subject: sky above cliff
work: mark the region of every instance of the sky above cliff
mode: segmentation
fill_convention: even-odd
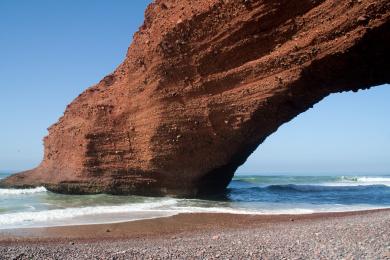
[[[86,88],[96,83],[103,77],[112,71],[123,60],[133,34],[142,23],[144,10],[149,1],[131,1],[123,0],[109,1],[97,0],[93,1],[1,0],[0,5],[0,148],[0,172],[24,170],[34,167],[39,163],[43,155],[42,139],[47,133],[47,128],[61,116],[67,104]],[[238,171],[242,173],[363,173],[390,173],[390,86],[387,85],[356,93],[345,93],[332,95],[320,102],[312,109],[284,125],[266,140]]]

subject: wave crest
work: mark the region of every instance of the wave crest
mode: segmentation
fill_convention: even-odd
[[[165,211],[164,208],[175,205],[178,201],[175,199],[166,199],[162,201],[154,201],[139,203],[121,205],[105,206],[94,206],[75,208],[55,209],[39,211],[23,212],[0,214],[0,229],[8,228],[12,227],[13,228],[20,226],[31,224],[38,224],[38,226],[51,226],[47,224],[53,221],[52,225],[59,221],[63,226],[66,220],[88,216],[94,216],[94,218],[100,215],[105,215],[133,213],[138,211],[150,211],[154,212]]]
[[[19,195],[30,194],[46,192],[47,191],[45,187],[35,187],[37,188],[21,189],[0,189],[0,195]]]
[[[344,186],[334,185],[301,185],[289,184],[285,185],[271,185],[264,188],[272,191],[301,192],[316,192],[333,191],[331,192],[340,191],[358,191],[369,190],[375,188],[386,188],[386,185],[381,184],[373,185],[350,185]]]
[[[356,176],[341,176],[340,179],[339,183],[343,185],[379,185],[390,186],[390,177],[380,177]],[[334,183],[337,184],[337,183],[338,182]]]

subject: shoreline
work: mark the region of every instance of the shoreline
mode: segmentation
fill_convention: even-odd
[[[193,259],[390,259],[390,209],[364,211],[294,215],[245,215],[201,213],[193,214],[180,214],[175,216],[157,219],[110,224],[19,230],[19,233],[0,233],[0,259],[7,259]]]
[[[243,228],[247,229],[264,225],[269,225],[285,223],[300,223],[305,222],[320,221],[324,219],[334,219],[352,216],[362,216],[382,212],[390,214],[390,208],[375,209],[354,211],[297,214],[245,214],[223,213],[180,213],[172,216],[160,217],[122,222],[95,224],[72,225],[45,227],[36,227],[9,229],[4,229],[0,230],[0,245],[11,243],[27,243],[75,241],[95,241],[136,239],[161,237],[175,235],[182,233],[192,233],[206,230],[221,229],[231,230]]]

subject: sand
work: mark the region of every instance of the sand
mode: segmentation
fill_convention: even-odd
[[[375,210],[355,212],[296,215],[244,215],[222,214],[182,214],[170,217],[113,224],[60,227],[7,230],[0,231],[0,259],[7,259],[173,259],[193,258],[204,259],[356,259],[390,259],[390,210]]]

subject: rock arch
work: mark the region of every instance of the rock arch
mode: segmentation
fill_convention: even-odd
[[[14,175],[2,181],[0,185],[4,187],[25,187],[43,185],[54,192],[83,194],[94,193],[194,196],[223,190],[229,183],[235,171],[262,142],[281,125],[308,109],[331,93],[362,89],[390,82],[390,2],[381,0],[350,1],[308,0],[297,1],[281,0],[266,1],[216,0],[189,1],[157,0],[146,9],[144,23],[136,34],[123,63],[112,73],[96,85],[87,89],[68,106],[59,121],[49,128],[49,135],[44,139],[45,147],[44,159],[36,169]]]

